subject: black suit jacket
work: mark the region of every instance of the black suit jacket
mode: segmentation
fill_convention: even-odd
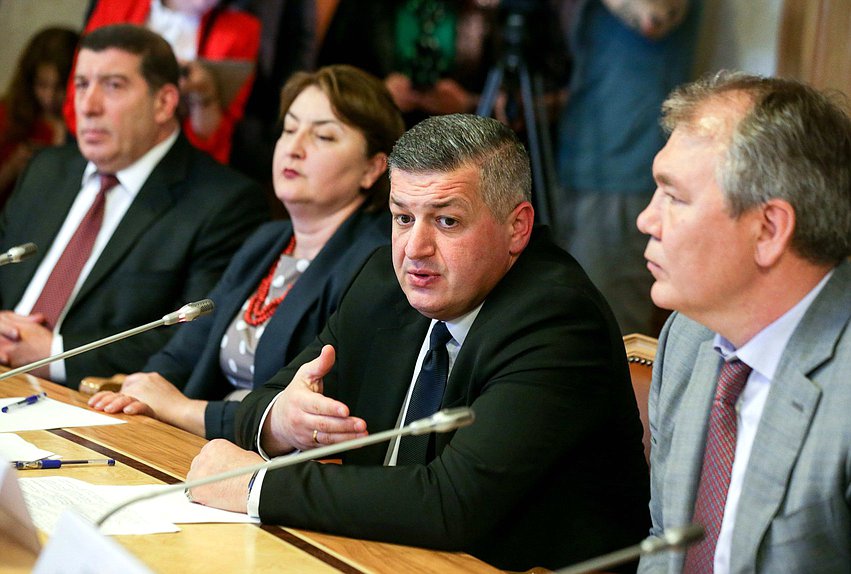
[[[249,238],[233,258],[221,280],[209,296],[216,304],[216,312],[183,326],[167,345],[147,362],[144,370],[158,372],[192,398],[210,400],[205,412],[206,437],[211,439],[223,437],[233,440],[233,420],[238,402],[221,400],[234,389],[220,369],[220,343],[230,324],[289,241],[292,235],[292,224],[288,221],[275,221],[265,225]],[[259,387],[289,362],[316,337],[337,305],[342,294],[368,257],[379,246],[389,243],[389,216],[388,212],[370,213],[358,210],[341,225],[289,292],[268,323],[256,350],[254,362],[254,386]]]
[[[523,570],[536,565],[555,568],[639,541],[648,531],[648,476],[642,448],[642,431],[619,331],[608,306],[576,262],[538,231],[525,251],[487,298],[460,351],[449,378],[442,407],[471,406],[477,417],[473,426],[433,437],[437,455],[428,465],[381,467],[388,447],[383,444],[348,452],[342,466],[310,463],[266,473],[260,499],[260,517],[265,522],[427,547],[467,551],[500,568]],[[336,346],[337,363],[325,381],[325,393],[349,404],[352,414],[365,419],[371,432],[394,428],[430,321],[409,306],[393,272],[389,249],[381,249],[367,262],[318,339],[265,386],[247,397],[237,413],[237,438],[244,447],[254,449],[262,413],[278,391],[289,383],[298,366],[316,356],[324,343]]]
[[[60,329],[66,350],[160,318],[189,301],[200,299],[213,288],[232,255],[244,240],[269,214],[262,190],[252,181],[221,165],[191,146],[182,134],[151,173],[103,251],[68,310]],[[46,149],[32,160],[0,218],[0,249],[32,240],[39,248],[38,255],[24,262],[0,268],[0,308],[11,309],[17,304],[64,221],[80,188],[86,162],[74,145]],[[174,333],[173,328],[159,328],[66,360],[67,385],[76,388],[81,378],[90,375],[109,376],[116,372],[136,372]]]

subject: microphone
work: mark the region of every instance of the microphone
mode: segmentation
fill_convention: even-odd
[[[216,307],[211,299],[205,299],[187,304],[177,310],[164,316],[160,319],[135,328],[130,329],[55,355],[50,356],[6,372],[0,375],[0,381],[18,374],[24,373],[59,360],[62,360],[161,326],[192,321],[200,316],[210,313]]]
[[[164,316],[162,320],[164,325],[170,325],[184,322],[188,322],[213,311],[215,307],[214,302],[210,299],[204,299],[196,302],[189,303],[177,310]]]
[[[319,459],[345,451],[382,442],[396,437],[425,434],[433,432],[445,432],[471,425],[475,419],[474,411],[466,407],[442,410],[428,417],[420,419],[400,428],[387,430],[371,435],[313,449],[289,456],[281,457],[250,466],[238,468],[204,478],[170,485],[159,490],[134,497],[123,502],[106,513],[94,524],[99,528],[105,521],[119,511],[135,503],[179,490],[185,490],[247,474],[251,474],[262,469],[272,470],[315,459]]]
[[[0,266],[1,266],[11,263],[18,263],[28,258],[37,252],[37,247],[34,243],[31,242],[12,247],[5,253],[0,256]]]
[[[658,536],[650,536],[636,545],[585,561],[575,565],[556,571],[556,574],[581,574],[599,571],[627,562],[644,555],[648,555],[670,550],[679,550],[703,539],[704,535],[704,527],[698,524],[689,524],[684,526],[666,529]]]

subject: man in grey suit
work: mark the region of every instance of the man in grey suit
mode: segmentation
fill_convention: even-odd
[[[78,143],[45,150],[32,160],[0,218],[0,246],[3,250],[28,241],[36,242],[40,252],[28,261],[0,268],[0,323],[0,363],[15,367],[157,319],[189,301],[202,298],[213,287],[242,240],[267,218],[268,210],[260,187],[193,148],[181,133],[177,116],[179,67],[166,40],[143,28],[125,25],[104,27],[83,37],[75,73]],[[37,374],[75,387],[83,376],[137,371],[174,334],[174,328],[154,330],[50,366]]]
[[[652,533],[694,521],[706,527],[706,539],[684,552],[642,558],[640,572],[850,572],[851,562],[851,272],[851,119],[825,95],[794,81],[725,73],[676,90],[663,105],[663,122],[672,135],[654,161],[655,196],[638,218],[638,227],[650,237],[645,255],[655,280],[651,293],[655,304],[674,310],[660,337],[650,396]]]

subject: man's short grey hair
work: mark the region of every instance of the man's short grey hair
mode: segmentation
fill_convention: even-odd
[[[479,168],[479,179],[483,200],[497,220],[503,221],[516,206],[531,199],[531,174],[528,154],[514,132],[495,119],[468,114],[452,114],[431,117],[410,128],[396,143],[388,161],[392,178],[395,171],[417,174],[428,173],[447,173],[469,165]]]
[[[704,104],[744,93],[752,102],[752,106],[735,126],[727,152],[716,176],[723,190],[730,213],[735,217],[772,199],[784,199],[794,208],[797,219],[791,247],[801,256],[817,264],[837,264],[851,254],[851,122],[840,94],[823,93],[797,81],[775,78],[767,78],[735,72],[721,72],[676,89],[664,103],[662,125],[670,132],[682,123],[688,130],[700,117]]]

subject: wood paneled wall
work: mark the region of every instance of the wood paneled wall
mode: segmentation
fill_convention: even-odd
[[[809,83],[816,87],[838,89],[851,99],[851,0],[784,0],[778,49],[778,74],[796,78]]]

